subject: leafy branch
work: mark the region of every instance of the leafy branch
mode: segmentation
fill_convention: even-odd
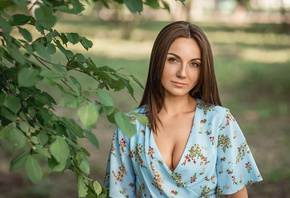
[[[0,2],[0,39],[2,44],[0,48],[0,147],[2,141],[7,141],[15,151],[19,153],[10,163],[10,170],[15,171],[24,167],[27,175],[32,182],[37,183],[41,181],[43,176],[43,171],[40,164],[46,161],[50,172],[62,172],[69,169],[73,171],[77,178],[79,197],[107,197],[107,190],[96,181],[90,178],[90,167],[88,162],[89,152],[78,144],[78,139],[86,138],[98,149],[98,138],[91,132],[97,120],[106,117],[112,123],[117,124],[128,137],[133,136],[137,129],[130,121],[130,117],[114,107],[113,99],[107,94],[105,90],[119,91],[125,88],[134,99],[134,91],[131,85],[132,80],[143,88],[142,84],[132,75],[123,74],[120,70],[115,70],[107,66],[97,67],[93,61],[82,54],[73,52],[67,48],[67,44],[81,44],[87,51],[94,45],[90,40],[76,33],[60,33],[53,28],[57,21],[56,13],[61,12],[72,14],[78,14],[83,11],[84,7],[80,0],[48,0],[36,1],[29,6],[30,1],[20,0],[5,0]],[[151,0],[123,0],[113,0],[119,3],[124,3],[132,13],[140,13],[143,9],[143,3],[157,9],[162,7],[169,9],[165,1]],[[75,71],[94,79],[99,87],[95,89],[84,90],[81,82],[69,71]],[[81,126],[77,121],[56,115],[55,110],[57,106],[67,107],[76,110]],[[56,87],[62,94],[60,102],[56,102],[53,95],[43,90],[37,85],[41,82],[45,83],[52,88]],[[57,52],[63,53],[67,61],[64,65],[51,62],[51,57]],[[131,112],[142,124],[148,124],[146,117]],[[34,41],[30,30],[31,27],[42,35]],[[17,10],[20,14],[11,14],[11,9]],[[12,32],[16,31],[21,38],[16,38]],[[109,7],[108,3],[104,0],[99,0],[106,6]]]

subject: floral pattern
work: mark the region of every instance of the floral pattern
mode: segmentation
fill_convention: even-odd
[[[149,127],[140,124],[134,115],[129,115],[138,132],[132,138],[127,138],[118,127],[116,129],[112,141],[106,174],[104,186],[109,189],[109,196],[114,197],[136,197],[136,189],[140,193],[142,197],[174,198],[179,197],[206,197],[210,198],[232,193],[238,191],[246,185],[261,181],[262,178],[248,146],[245,138],[236,121],[228,109],[223,107],[206,104],[198,99],[194,121],[187,143],[180,161],[172,172],[162,158],[154,139],[153,135]],[[138,113],[146,115],[146,106],[134,110]]]
[[[127,175],[126,169],[124,165],[124,164],[123,162],[119,168],[119,170],[116,174],[115,171],[112,171],[113,174],[115,178],[115,183],[117,186],[117,181],[121,182],[122,184],[124,176]]]
[[[230,138],[227,136],[223,134],[221,135],[219,135],[218,138],[218,147],[221,147],[224,153],[226,152],[226,149],[228,149],[232,147]]]
[[[158,172],[155,168],[153,164],[153,162],[151,162],[150,165],[154,174],[154,182],[152,184],[155,188],[159,190],[160,195],[162,195],[163,190],[162,187],[163,182],[164,184],[163,180]]]
[[[130,153],[130,155],[128,155],[132,158],[135,158],[135,161],[139,163],[138,164],[140,167],[147,168],[147,167],[143,165],[142,153],[143,151],[142,147],[144,147],[140,144],[137,144],[135,148],[135,150],[131,150]]]
[[[203,155],[202,150],[205,150],[202,148],[200,148],[199,144],[194,144],[196,145],[192,146],[190,150],[187,151],[190,153],[185,155],[185,159],[183,163],[182,164],[182,165],[186,165],[187,162],[194,162],[192,163],[196,164],[196,160],[200,159],[201,161],[200,160],[200,165],[205,165],[209,162],[205,156]]]
[[[252,170],[250,162],[247,162],[245,165],[246,170],[247,168],[247,170],[249,174],[251,170]]]
[[[172,172],[171,176],[174,181],[176,182],[177,186],[178,187],[182,187],[180,186],[187,188],[186,184],[183,182],[182,181],[182,177],[180,173],[176,172]]]

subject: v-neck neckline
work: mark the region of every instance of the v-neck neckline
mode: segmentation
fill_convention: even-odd
[[[196,102],[195,112],[192,123],[192,125],[189,136],[188,137],[185,147],[181,156],[177,165],[174,169],[173,171],[172,171],[163,159],[162,155],[159,150],[158,147],[154,138],[153,132],[151,130],[151,135],[153,140],[154,146],[159,156],[159,157],[162,161],[165,166],[170,172],[171,174],[178,171],[176,171],[182,162],[184,156],[186,151],[187,151],[188,145],[190,141],[193,131],[193,130],[197,123],[196,122],[197,119],[196,118],[198,114],[199,108],[198,109],[198,104],[200,103],[199,99],[196,99],[197,103]]]

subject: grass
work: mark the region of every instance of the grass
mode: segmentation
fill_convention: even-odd
[[[214,55],[216,74],[221,98],[224,106],[230,108],[243,130],[256,161],[264,178],[264,182],[249,189],[250,194],[255,195],[254,197],[274,197],[277,192],[284,192],[289,194],[290,176],[289,172],[290,162],[288,155],[290,138],[289,137],[290,126],[288,124],[290,117],[290,80],[289,76],[290,70],[290,36],[279,33],[279,25],[273,24],[252,24],[238,25],[215,23],[198,23],[204,30],[212,44]],[[56,27],[60,32],[76,32],[95,42],[92,50],[86,51],[79,45],[69,46],[72,51],[83,53],[92,58],[98,66],[108,65],[116,69],[122,68],[124,73],[133,74],[145,85],[146,80],[150,53],[155,38],[166,22],[152,22],[140,21],[134,24],[130,40],[122,39],[121,35],[123,26],[121,22],[76,21],[59,21]],[[95,150],[84,143],[95,156],[91,157],[92,175],[101,181],[103,177],[107,156],[102,153],[108,153],[113,127],[106,128],[98,124],[95,132],[98,136],[101,145],[99,150]],[[128,111],[138,106],[143,91],[138,85],[133,83],[137,103],[132,99],[126,91],[119,93],[109,93],[113,96],[116,106],[124,111]],[[64,176],[57,176],[58,180],[52,175],[52,181],[64,181],[67,194],[61,194],[62,197],[69,197],[69,189],[76,189],[76,183]],[[83,76],[78,76],[83,83],[92,86],[97,86],[94,81],[89,80]],[[55,62],[62,61],[64,56],[57,53],[54,58]],[[62,190],[54,187],[55,194],[50,197],[61,197],[56,195]],[[42,191],[46,188],[42,185],[33,187]],[[63,115],[71,115],[71,111],[64,111]],[[26,190],[32,195],[31,189]],[[257,190],[261,193],[255,194]],[[267,190],[262,189],[267,186]],[[48,186],[52,185],[48,182]]]

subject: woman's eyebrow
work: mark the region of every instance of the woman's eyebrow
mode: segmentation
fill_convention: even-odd
[[[179,59],[181,59],[180,56],[179,56],[176,54],[172,53],[168,53],[168,55],[172,55],[178,58]]]
[[[179,56],[176,54],[172,53],[168,53],[168,55],[172,55],[178,58],[179,59],[181,59],[180,56]],[[191,59],[191,61],[200,60],[201,62],[201,58],[195,58]]]

